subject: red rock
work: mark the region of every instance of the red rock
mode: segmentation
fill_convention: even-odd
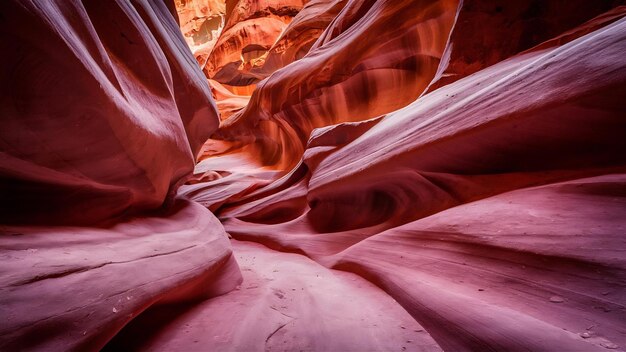
[[[626,252],[626,108],[626,8],[621,1],[507,1],[401,0],[123,1],[108,4],[11,0],[0,5],[0,25],[3,31],[2,108],[6,128],[0,131],[2,194],[7,196],[0,222],[0,349],[5,350],[213,350],[553,350],[600,351],[625,345]]]
[[[2,265],[0,273],[0,312],[3,318],[0,324],[0,350],[98,350],[125,325],[148,308],[159,305],[198,300],[222,294],[231,290],[240,282],[241,276],[223,228],[211,213],[196,203],[179,200],[170,211],[150,217],[132,218],[107,228],[31,226],[3,226],[0,238]]]
[[[368,119],[404,106],[419,96],[434,75],[446,42],[448,32],[453,24],[457,1],[422,1],[415,3],[408,1],[384,1],[375,3],[367,1],[351,1],[338,15],[306,56],[290,65],[288,69],[278,70],[260,85],[252,96],[249,105],[239,114],[233,115],[223,123],[215,137],[227,140],[246,140],[254,142],[255,157],[267,165],[282,169],[288,169],[296,164],[302,155],[309,134],[315,128],[347,121],[356,121]],[[323,45],[350,28],[342,36],[341,45]],[[415,45],[402,45],[409,42]]]
[[[364,232],[373,233],[473,200],[505,191],[541,183],[623,170],[622,150],[626,149],[621,133],[626,129],[619,106],[623,94],[620,53],[620,22],[602,29],[555,49],[525,55],[503,62],[418,99],[415,103],[384,117],[365,132],[360,131],[340,145],[312,165],[306,193],[309,209],[302,209],[300,221],[320,232],[337,232],[377,226]],[[250,216],[265,209],[259,204],[262,200],[255,199],[255,209],[244,213]],[[261,226],[254,229],[246,227],[245,234],[266,232]],[[295,223],[287,223],[286,232],[294,232]],[[594,75],[580,76],[581,70],[590,70]],[[269,232],[278,235],[282,232],[272,227]],[[593,146],[593,152],[587,151],[581,146]],[[335,129],[345,135],[350,131]]]
[[[2,119],[0,165],[1,224],[0,231],[0,350],[98,350],[126,324],[149,307],[202,299],[228,292],[242,279],[222,226],[211,213],[196,203],[174,198],[177,187],[192,174],[196,153],[218,125],[217,112],[206,81],[186,45],[170,8],[160,1],[80,2],[10,1],[0,3],[2,65],[0,70]]]
[[[266,76],[253,72],[263,66],[268,52],[293,18],[303,6],[303,0],[265,0],[261,1],[239,0],[232,9],[227,10],[227,17],[225,26],[215,44],[208,53],[206,60],[198,60],[205,63],[204,70],[207,77],[227,85],[236,86],[248,86],[256,83]]]
[[[242,109],[248,104],[249,100],[249,96],[236,94],[232,92],[223,85],[218,82],[213,80],[209,80],[210,85],[214,94],[216,102],[220,115],[220,120],[224,120],[228,118]]]
[[[291,350],[316,350],[323,351],[356,350],[401,350],[403,346],[409,351],[440,351],[439,347],[407,313],[382,291],[367,281],[353,274],[328,269],[301,255],[274,252],[260,245],[234,241],[234,249],[244,277],[244,283],[234,291],[189,308],[180,316],[175,309],[167,308],[155,309],[128,326],[107,346],[108,350],[126,349],[167,351],[174,350],[234,350],[238,351]],[[148,340],[136,339],[142,335],[154,336]],[[163,323],[168,324],[166,329],[161,328]]]
[[[300,59],[306,55],[327,27],[343,8],[347,2],[346,0],[310,0],[306,4],[298,13],[284,30],[284,31],[268,51],[267,56],[263,65],[257,68],[252,68],[252,70],[257,72],[261,77],[266,77],[278,69]]]
[[[587,1],[583,0],[546,2],[539,0],[514,1],[498,0],[489,2],[470,0],[462,3],[448,41],[443,62],[427,91],[430,91],[464,77],[533,47],[543,42],[558,36],[592,18],[612,9],[619,2],[611,1]],[[562,45],[568,41],[561,41]],[[623,12],[625,8],[618,11]]]
[[[404,306],[446,350],[495,348],[504,350],[560,348],[575,350],[601,349],[600,340],[582,340],[576,332],[588,327],[583,321],[602,321],[602,337],[622,345],[622,313],[615,313],[602,294],[625,280],[621,238],[626,227],[623,200],[624,178],[624,112],[620,105],[624,96],[623,19],[588,32],[572,29],[579,37],[550,44],[496,64],[421,97],[409,106],[363,124],[346,123],[313,131],[299,165],[274,183],[237,196],[217,209],[229,233],[238,239],[260,242],[277,250],[304,253],[324,265],[357,273],[377,284]],[[205,197],[222,189],[209,183],[197,194]],[[615,292],[615,307],[623,305],[626,291]],[[549,302],[552,296],[564,297],[560,305]],[[524,188],[542,184],[547,185],[533,190]],[[588,179],[579,178],[596,175],[607,175]]]
[[[201,66],[205,65],[209,55],[224,27],[226,15],[226,3],[222,0],[195,0],[191,1],[183,0],[176,0],[175,5],[180,27],[187,43]]]
[[[495,348],[505,350],[562,348],[566,350],[598,350],[601,340],[579,338],[577,332],[584,331],[592,320],[602,327],[596,330],[604,338],[622,345],[625,339],[622,332],[624,312],[605,313],[593,307],[600,305],[624,305],[626,297],[623,287],[610,304],[601,292],[623,282],[626,262],[622,254],[625,242],[618,240],[623,234],[626,204],[623,196],[626,177],[622,174],[566,182],[535,188],[518,190],[460,206],[376,235],[351,247],[333,257],[334,267],[361,274],[380,286],[402,304],[446,350]],[[552,296],[567,297],[564,302],[555,304],[548,300]],[[477,292],[475,287],[489,287],[485,292]]]
[[[0,45],[3,53],[1,73],[3,127],[0,131],[2,146],[0,178],[3,203],[0,215],[1,222],[90,224],[126,213],[159,207],[191,173],[195,155],[208,136],[218,126],[217,113],[206,82],[189,52],[167,7],[161,2],[132,4],[127,2],[111,4],[100,2],[58,4],[47,1],[4,1],[0,7],[4,18],[0,23],[3,39]]]

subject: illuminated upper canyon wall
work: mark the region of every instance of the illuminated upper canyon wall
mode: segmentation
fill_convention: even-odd
[[[367,120],[406,106],[422,94],[491,65],[558,35],[613,7],[618,2],[604,1],[593,4],[583,1],[542,3],[537,1],[509,2],[464,1],[458,12],[457,1],[309,1],[294,18],[293,22],[279,30],[279,22],[271,11],[256,11],[261,17],[239,16],[241,23],[228,19],[228,25],[208,57],[204,72],[214,83],[215,91],[226,86],[232,94],[217,100],[222,112],[222,127],[214,137],[220,145],[204,155],[213,155],[242,150],[264,166],[287,171],[300,160],[312,129],[342,122]],[[245,61],[248,48],[270,48],[252,65]],[[257,9],[246,1],[237,1],[236,8]],[[279,9],[283,2],[273,4],[269,0],[265,6]],[[258,90],[248,99],[258,81],[265,78]],[[291,63],[289,70],[276,70]]]
[[[249,93],[254,89],[254,84],[275,70],[278,66],[289,41],[288,37],[280,37],[303,6],[302,0],[279,1],[275,0],[253,1],[190,1],[178,0],[176,4],[181,28],[197,60],[207,76],[226,86],[234,93]],[[272,58],[272,70],[264,66],[270,53]],[[302,50],[294,54],[303,55]]]

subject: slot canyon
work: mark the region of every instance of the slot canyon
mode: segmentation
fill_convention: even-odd
[[[626,0],[0,0],[0,202],[0,351],[626,351]]]

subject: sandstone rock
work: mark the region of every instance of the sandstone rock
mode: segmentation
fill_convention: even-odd
[[[240,0],[231,9],[227,9],[226,23],[220,36],[210,50],[205,52],[206,60],[198,60],[204,63],[204,71],[207,77],[231,86],[249,86],[257,82],[265,76],[253,72],[264,65],[268,52],[293,18],[303,7],[303,0],[264,0],[260,1]]]
[[[196,153],[218,125],[217,111],[206,81],[185,42],[169,6],[161,1],[123,1],[101,2],[13,0],[0,2],[0,21],[2,60],[0,74],[3,127],[0,131],[0,195],[2,199],[0,235],[0,350],[100,350],[122,327],[151,306],[203,299],[228,292],[242,279],[222,226],[208,210],[193,202],[175,198],[176,189],[192,174]]]
[[[328,269],[301,255],[275,252],[257,244],[234,241],[235,256],[243,269],[244,281],[247,285],[230,293],[188,308],[183,315],[178,315],[174,309],[165,307],[152,310],[129,325],[108,345],[106,350],[149,350],[153,351],[196,350],[224,351],[307,350],[332,351],[357,350],[396,351],[410,338],[412,351],[441,351],[436,342],[426,333],[413,331],[423,329],[408,314],[380,289],[353,274]],[[159,321],[164,321],[168,328],[160,330]],[[146,335],[156,337],[151,339],[136,339]],[[407,326],[405,331],[399,325]],[[347,314],[352,319],[344,319]]]
[[[624,25],[621,21],[558,48],[517,57],[493,66],[467,78],[444,87],[419,99],[415,103],[371,123],[367,131],[333,128],[345,140],[338,145],[325,147],[326,151],[314,162],[307,166],[306,197],[309,209],[304,209],[300,221],[320,232],[348,231],[378,226],[360,233],[374,233],[385,227],[392,227],[481,197],[531,185],[596,174],[619,172],[624,165],[620,151],[626,148],[620,134],[625,128],[618,102],[622,100],[624,77],[616,74],[624,64],[618,58],[621,49],[620,28]],[[578,72],[593,67],[594,76],[581,77]],[[594,153],[581,151],[581,145],[594,145]],[[255,211],[263,211],[258,196],[255,200]],[[248,230],[258,233],[262,228]],[[553,138],[557,130],[560,138]]]
[[[226,350],[545,350],[600,351],[625,345],[626,253],[626,119],[626,8],[620,0],[581,1],[331,0],[176,0],[117,0],[110,2],[11,0],[0,3],[2,108],[0,171],[3,206],[0,216],[0,350]]]
[[[590,2],[585,0],[567,1],[558,0],[547,3],[540,0],[509,1],[499,0],[489,2],[470,0],[463,2],[460,8],[444,54],[444,60],[428,90],[432,90],[455,81],[553,38],[560,36],[565,32],[582,24],[586,21],[615,7],[619,2],[608,0],[603,0]]]
[[[0,272],[0,313],[3,318],[0,324],[0,350],[98,350],[126,324],[147,309],[159,305],[195,301],[222,294],[231,290],[240,282],[241,276],[223,228],[212,214],[200,205],[179,199],[171,210],[151,216],[132,218],[105,228],[56,226],[3,226],[0,236],[0,257],[3,263]],[[10,233],[20,233],[19,237],[10,235]]]
[[[287,170],[295,165],[303,153],[307,138],[313,129],[345,121],[357,121],[369,119],[405,106],[419,96],[435,74],[456,10],[457,1],[349,1],[313,46],[307,55],[291,64],[289,68],[276,71],[256,89],[246,109],[224,121],[215,137],[227,140],[248,140],[250,147],[246,152],[251,153],[265,165]],[[328,45],[335,37],[342,35],[341,45]]]
[[[11,1],[0,3],[2,40],[0,49],[3,53],[0,77],[3,124],[0,135],[2,141],[0,194],[3,200],[0,222],[90,224],[120,215],[159,207],[192,172],[195,155],[211,132],[218,127],[217,113],[206,81],[189,52],[169,9],[161,1],[64,3],[45,1]]]
[[[602,342],[601,345],[602,346],[608,349],[615,349],[619,348],[619,346],[613,343],[609,342]]]
[[[626,22],[619,18],[590,32],[571,30],[581,35],[509,58],[420,97],[406,107],[371,120],[314,128],[295,167],[271,184],[254,181],[257,186],[223,199],[216,210],[233,238],[260,242],[277,250],[303,253],[327,266],[356,273],[378,284],[408,310],[445,350],[494,348],[504,350],[558,348],[576,350],[594,350],[600,347],[569,332],[585,330],[585,320],[602,321],[604,335],[620,344],[623,314],[612,309],[608,314],[592,307],[605,305],[604,292],[624,282],[621,234],[626,227],[623,198],[625,163],[623,156],[624,111],[620,104],[624,97],[623,28]],[[227,194],[227,188],[207,183],[192,198]],[[275,80],[286,71],[304,65],[306,57],[272,75]],[[550,303],[558,287],[568,304]],[[223,124],[227,131],[234,130],[236,122]],[[615,304],[623,306],[623,290]],[[475,290],[483,285],[492,288],[487,291]],[[245,131],[245,123],[235,128]],[[247,173],[239,168],[242,179]]]

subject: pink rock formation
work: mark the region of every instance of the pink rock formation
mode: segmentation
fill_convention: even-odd
[[[622,151],[626,149],[622,134],[625,128],[619,103],[625,90],[620,85],[624,77],[616,73],[623,64],[619,59],[621,22],[604,28],[557,48],[529,53],[498,64],[425,96],[405,108],[381,118],[364,123],[339,125],[316,131],[311,138],[301,166],[304,170],[304,192],[291,192],[290,197],[273,195],[301,182],[295,177],[286,177],[278,181],[266,198],[261,190],[239,199],[221,213],[223,218],[272,218],[271,209],[282,215],[283,203],[304,197],[306,201],[292,221],[264,229],[260,226],[239,231],[246,234],[267,232],[294,245],[291,237],[282,234],[312,227],[319,232],[357,231],[361,236],[423,217],[450,207],[509,190],[558,180],[623,171]],[[589,70],[594,75],[578,76],[581,70]],[[275,230],[285,225],[285,232]]]
[[[4,201],[0,215],[1,222],[89,224],[126,213],[159,207],[192,170],[195,155],[210,133],[217,128],[217,114],[205,80],[197,68],[167,7],[160,2],[131,4],[126,2],[112,3],[97,2],[63,4],[55,2],[33,1],[3,1],[0,10],[6,14],[1,22],[3,59],[1,78],[3,127],[0,131],[2,143],[1,195]]]
[[[437,75],[429,87],[430,91],[487,67],[550,39],[578,26],[589,19],[610,10],[621,2],[605,1],[591,2],[582,0],[570,1],[502,1],[498,0],[489,2],[470,0],[462,3],[444,55],[444,63],[439,68]],[[502,29],[494,31],[493,27]]]
[[[177,314],[177,310],[165,307],[150,312],[132,323],[106,347],[110,350],[126,349],[160,351],[183,350],[223,350],[246,351],[289,350],[296,346],[304,350],[334,351],[361,350],[387,351],[394,350],[427,351],[441,351],[436,343],[420,325],[390,297],[367,281],[353,274],[328,269],[301,255],[275,252],[260,245],[234,241],[233,246],[244,277],[244,284],[228,294],[187,309],[182,316]],[[148,334],[152,338],[138,341],[137,336]]]
[[[223,31],[207,57],[204,69],[207,77],[231,86],[248,86],[253,84],[263,77],[251,72],[256,68],[263,67],[268,51],[274,44],[294,16],[299,12],[303,5],[302,0],[267,0],[259,1],[239,0],[228,14],[225,27]]]
[[[194,203],[175,198],[176,188],[191,175],[196,153],[218,124],[217,113],[206,81],[186,45],[171,11],[160,1],[115,2],[9,1],[0,3],[2,65],[0,69],[2,121],[0,163],[0,196],[2,200],[0,236],[0,350],[98,350],[136,315],[153,305],[201,299],[234,289],[241,277],[222,226],[209,211]]]
[[[208,0],[84,2],[77,1],[9,0],[0,4],[2,67],[1,193],[5,202],[0,217],[0,350],[408,350],[421,351],[532,350],[599,351],[626,347],[626,107],[626,7],[619,1],[344,0]]]
[[[358,273],[380,286],[408,310],[429,332],[444,350],[569,350],[592,351],[626,343],[623,331],[625,314],[623,309],[626,299],[624,284],[626,263],[624,237],[626,210],[626,175],[620,174],[583,179],[511,192],[459,206],[426,218],[375,235],[334,256],[332,267]]]
[[[197,204],[179,199],[171,209],[156,216],[132,218],[107,228],[31,226],[9,226],[2,229],[2,267],[0,273],[0,311],[3,318],[0,324],[0,350],[99,350],[126,324],[147,309],[156,305],[165,305],[212,297],[232,290],[240,280],[240,273],[221,225],[210,212]]]
[[[255,142],[256,156],[265,165],[288,169],[296,164],[303,152],[308,135],[315,128],[346,121],[355,121],[368,119],[404,106],[419,96],[434,75],[445,46],[447,35],[453,23],[457,1],[409,1],[350,1],[313,46],[312,51],[302,59],[295,62],[286,69],[277,71],[257,88],[246,109],[225,121],[217,136],[225,140],[244,139]],[[341,45],[329,45],[337,36],[341,36]]]
[[[255,67],[251,70],[262,77],[266,77],[278,69],[300,59],[305,56],[330,23],[344,7],[347,2],[346,0],[309,0],[306,4],[294,18],[269,50],[266,59],[261,67]]]
[[[445,350],[537,350],[544,349],[589,350],[615,348],[626,344],[623,331],[625,292],[623,235],[626,228],[623,198],[626,142],[624,67],[624,8],[588,4],[586,11],[550,23],[553,37],[535,37],[522,30],[519,42],[493,51],[497,56],[477,63],[472,70],[450,75],[447,71],[469,56],[461,51],[441,63],[427,93],[406,107],[373,119],[312,129],[315,119],[324,116],[323,102],[344,101],[323,88],[313,96],[315,109],[298,119],[298,109],[287,109],[292,93],[306,88],[309,81],[294,85],[293,77],[323,60],[323,47],[314,48],[302,59],[277,72],[259,86],[245,110],[224,123],[216,136],[241,143],[255,137],[257,148],[202,161],[198,167],[218,170],[226,175],[217,181],[183,187],[183,192],[216,211],[234,238],[264,243],[274,249],[302,253],[327,266],[357,273],[377,284],[408,310]],[[288,170],[282,177],[238,167],[221,166],[219,160],[243,158],[253,152],[266,156],[269,143],[288,151],[295,162],[273,164],[286,156],[277,152],[276,159],[260,159],[261,163]],[[445,52],[453,53],[455,35],[466,34],[475,19],[461,6]],[[342,88],[344,94],[369,112],[371,97]],[[331,25],[318,42],[331,35],[327,50],[341,50],[332,46]],[[285,113],[272,114],[273,103]],[[246,117],[265,114],[254,123]],[[283,84],[292,88],[286,95]]]

